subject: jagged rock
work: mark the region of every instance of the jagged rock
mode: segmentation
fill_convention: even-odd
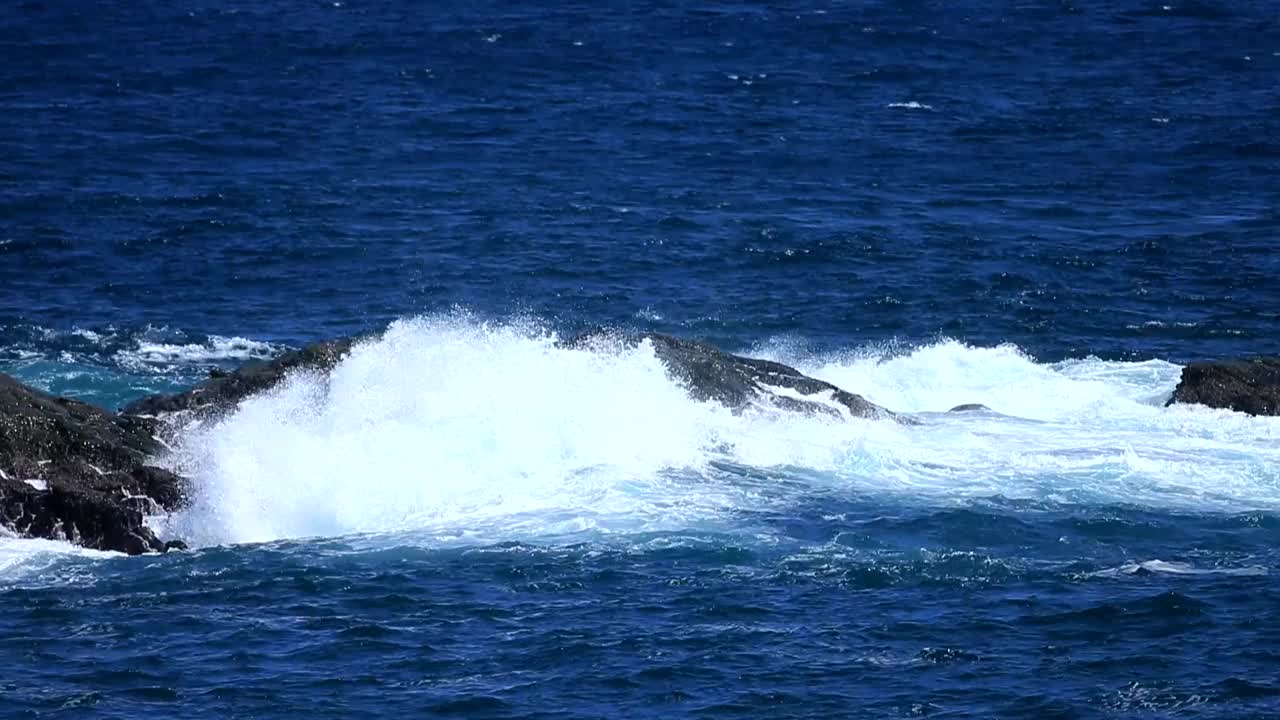
[[[118,414],[79,401],[54,397],[25,385],[8,376],[0,375],[0,524],[23,536],[70,540],[87,547],[135,554],[186,547],[179,541],[162,542],[144,524],[145,515],[178,509],[185,498],[185,481],[168,470],[146,464],[164,449],[157,437],[163,416],[181,412],[214,413],[232,408],[244,398],[270,388],[293,370],[330,370],[348,351],[356,339],[341,339],[311,345],[265,362],[252,363],[232,372],[214,372],[209,379],[189,391],[173,395],[155,395],[137,401]]]
[[[146,464],[161,448],[154,436],[155,426],[146,419],[116,416],[101,408],[71,399],[53,397],[0,373],[0,523],[23,535],[69,540],[91,548],[136,553],[164,550],[164,546],[143,523],[145,513],[176,508],[183,499],[183,481],[171,472]]]
[[[330,371],[362,337],[317,343],[264,362],[254,362],[232,372],[216,371],[192,390],[174,395],[154,395],[134,402],[116,414],[82,402],[51,396],[0,374],[0,525],[26,536],[71,540],[87,547],[134,553],[186,548],[182,541],[161,542],[144,524],[145,515],[179,509],[185,500],[185,481],[167,470],[147,464],[165,448],[156,437],[166,416],[189,414],[200,417],[232,410],[240,400],[269,389],[293,371]],[[839,406],[855,417],[888,418],[911,422],[861,397],[781,363],[733,355],[708,344],[654,333],[624,336],[613,333],[589,333],[564,344],[577,347],[648,342],[667,369],[696,399],[720,403],[736,411],[763,405],[804,413],[845,417]]]
[[[790,366],[770,361],[733,355],[706,343],[655,333],[623,335],[610,331],[599,331],[581,335],[561,344],[570,347],[588,347],[608,343],[634,345],[647,340],[651,343],[658,357],[696,399],[715,401],[737,411],[762,400],[783,409],[807,413],[840,414],[829,404],[779,393],[789,389],[800,395],[831,393],[830,398],[857,417],[901,418],[888,410],[834,385],[805,375]],[[128,405],[121,410],[122,415],[146,418],[187,411],[216,413],[231,409],[242,399],[271,388],[290,373],[301,370],[330,371],[362,338],[347,338],[317,343],[264,362],[254,362],[232,372],[214,371],[208,379],[189,391],[174,395],[152,395]]]
[[[149,417],[185,411],[201,413],[219,412],[232,408],[240,401],[252,395],[269,389],[290,373],[299,370],[330,370],[344,357],[359,338],[344,338],[316,343],[297,350],[287,352],[269,361],[252,362],[232,372],[214,370],[208,379],[186,392],[173,395],[151,395],[125,406],[121,411],[122,415]]]
[[[621,335],[608,331],[598,331],[581,335],[565,342],[565,346],[579,348],[599,347],[619,343],[632,347],[647,340],[671,375],[683,384],[693,398],[703,401],[715,401],[735,411],[763,403],[782,409],[809,414],[840,415],[830,404],[783,393],[788,390],[804,397],[829,393],[830,400],[844,407],[854,417],[903,419],[884,408],[830,383],[808,376],[785,364],[727,353],[709,344],[656,333]]]
[[[1258,358],[1245,360],[1192,363],[1184,367],[1180,381],[1168,404],[1179,403],[1201,404],[1216,408],[1230,409],[1255,415],[1280,415],[1280,358]]]

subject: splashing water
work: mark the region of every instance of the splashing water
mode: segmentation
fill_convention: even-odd
[[[380,339],[360,345],[329,374],[299,374],[217,423],[186,428],[170,461],[195,481],[193,507],[161,522],[166,531],[206,544],[362,533],[413,533],[431,543],[593,536],[669,529],[732,527],[745,511],[793,504],[822,493],[895,497],[906,502],[944,505],[992,496],[1062,503],[1123,503],[1175,509],[1240,510],[1280,506],[1280,420],[1193,407],[1162,407],[1177,380],[1179,367],[1165,362],[1122,363],[1087,359],[1042,366],[1010,346],[975,349],[950,340],[891,357],[867,351],[813,358],[775,346],[755,353],[782,360],[896,410],[919,413],[920,426],[865,420],[843,421],[761,410],[735,415],[717,404],[693,401],[647,347],[591,351],[558,347],[554,335],[531,323],[488,324],[457,314],[400,320]],[[936,413],[961,402],[983,402],[991,413]]]

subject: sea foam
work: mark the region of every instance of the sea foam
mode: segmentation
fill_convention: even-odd
[[[68,563],[67,560],[82,561],[92,561],[125,556],[119,553],[93,550],[80,547],[67,542],[42,539],[18,538],[0,527],[0,591],[16,586],[32,586],[43,587],[56,584],[84,584],[87,575],[77,563]]]
[[[117,351],[114,358],[121,367],[133,370],[164,370],[173,365],[188,364],[208,364],[231,360],[245,360],[269,358],[281,352],[281,348],[275,344],[238,337],[225,337],[213,335],[199,343],[179,343],[155,341],[144,337],[137,339],[133,347]]]
[[[1041,365],[1011,346],[978,349],[951,340],[888,355],[870,349],[817,357],[769,345],[752,353],[786,361],[895,410],[918,414],[919,425],[803,416],[762,408],[736,415],[716,404],[694,401],[647,347],[582,350],[557,346],[555,335],[532,323],[487,323],[454,313],[399,321],[380,339],[361,344],[329,374],[299,374],[216,423],[190,427],[181,434],[170,462],[195,481],[193,507],[162,522],[162,530],[205,544],[368,533],[414,533],[431,543],[562,537],[706,527],[733,527],[745,512],[790,505],[833,493],[945,505],[994,496],[1058,503],[1133,504],[1182,510],[1229,511],[1280,507],[1280,421],[1191,406],[1163,408],[1181,369],[1164,362],[1125,363],[1088,359]],[[963,402],[983,402],[994,412],[950,414],[939,411]]]

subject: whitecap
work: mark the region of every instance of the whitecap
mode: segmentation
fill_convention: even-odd
[[[1268,574],[1267,568],[1255,565],[1236,567],[1199,567],[1183,562],[1173,562],[1155,559],[1146,561],[1127,563],[1119,566],[1090,573],[1086,576],[1114,578],[1150,573],[1159,574],[1193,576],[1204,575],[1259,576]]]
[[[103,559],[124,556],[119,553],[87,549],[67,542],[41,539],[18,538],[0,526],[0,588],[30,584],[42,587],[57,584],[83,584],[89,581],[90,575],[68,561],[80,559]]]
[[[485,323],[460,313],[400,320],[380,339],[363,342],[328,375],[300,374],[218,422],[181,433],[169,462],[194,479],[197,490],[193,508],[169,520],[173,532],[202,544],[365,533],[419,533],[424,537],[475,541],[717,528],[734,525],[742,512],[803,502],[817,493],[850,493],[945,505],[993,496],[1082,504],[1122,504],[1195,511],[1280,509],[1280,420],[1198,407],[1164,407],[1182,368],[1163,361],[1119,362],[1088,358],[1040,364],[1014,346],[974,347],[948,340],[912,349],[874,347],[818,356],[780,342],[751,353],[781,360],[895,411],[919,414],[920,424],[802,415],[765,408],[736,414],[714,403],[696,401],[668,374],[649,346],[568,350],[537,323]],[[991,407],[992,413],[932,413],[973,401]]]
[[[163,366],[204,364],[232,360],[266,359],[279,354],[283,348],[276,344],[239,337],[216,336],[210,336],[204,343],[170,343],[150,341],[145,339],[138,340],[135,347],[119,351],[115,354],[116,362],[127,369],[136,370],[148,370]]]

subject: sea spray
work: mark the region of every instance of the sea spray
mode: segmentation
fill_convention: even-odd
[[[1184,509],[1250,509],[1280,506],[1280,421],[1200,408],[1162,407],[1179,369],[1167,363],[1117,363],[1090,359],[1043,366],[1010,346],[977,349],[949,340],[881,359],[866,351],[827,356],[777,357],[891,407],[920,413],[921,425],[804,416],[761,408],[736,415],[717,405],[695,401],[666,372],[649,347],[569,349],[557,345],[555,335],[532,323],[485,323],[460,313],[396,321],[382,338],[361,344],[329,374],[299,374],[215,424],[187,429],[169,461],[193,479],[192,508],[166,521],[168,532],[205,544],[364,533],[417,532],[427,544],[609,534],[697,527],[732,527],[741,513],[800,502],[819,493],[887,495],[910,502],[946,505],[974,498],[1003,497],[1065,503],[1128,503]],[[957,415],[935,412],[962,400],[987,403],[995,412]]]
[[[196,482],[195,505],[177,527],[198,540],[225,542],[430,527],[446,534],[466,533],[498,521],[512,532],[531,522],[537,532],[551,525],[590,526],[599,518],[625,519],[634,528],[657,518],[677,518],[689,508],[724,503],[692,486],[678,493],[665,489],[664,469],[698,467],[718,427],[733,421],[729,412],[715,405],[692,403],[649,352],[590,352],[557,348],[554,336],[521,324],[491,326],[456,315],[396,322],[381,339],[361,345],[329,375],[296,375],[276,390],[246,402],[227,420],[183,435],[177,462]]]

